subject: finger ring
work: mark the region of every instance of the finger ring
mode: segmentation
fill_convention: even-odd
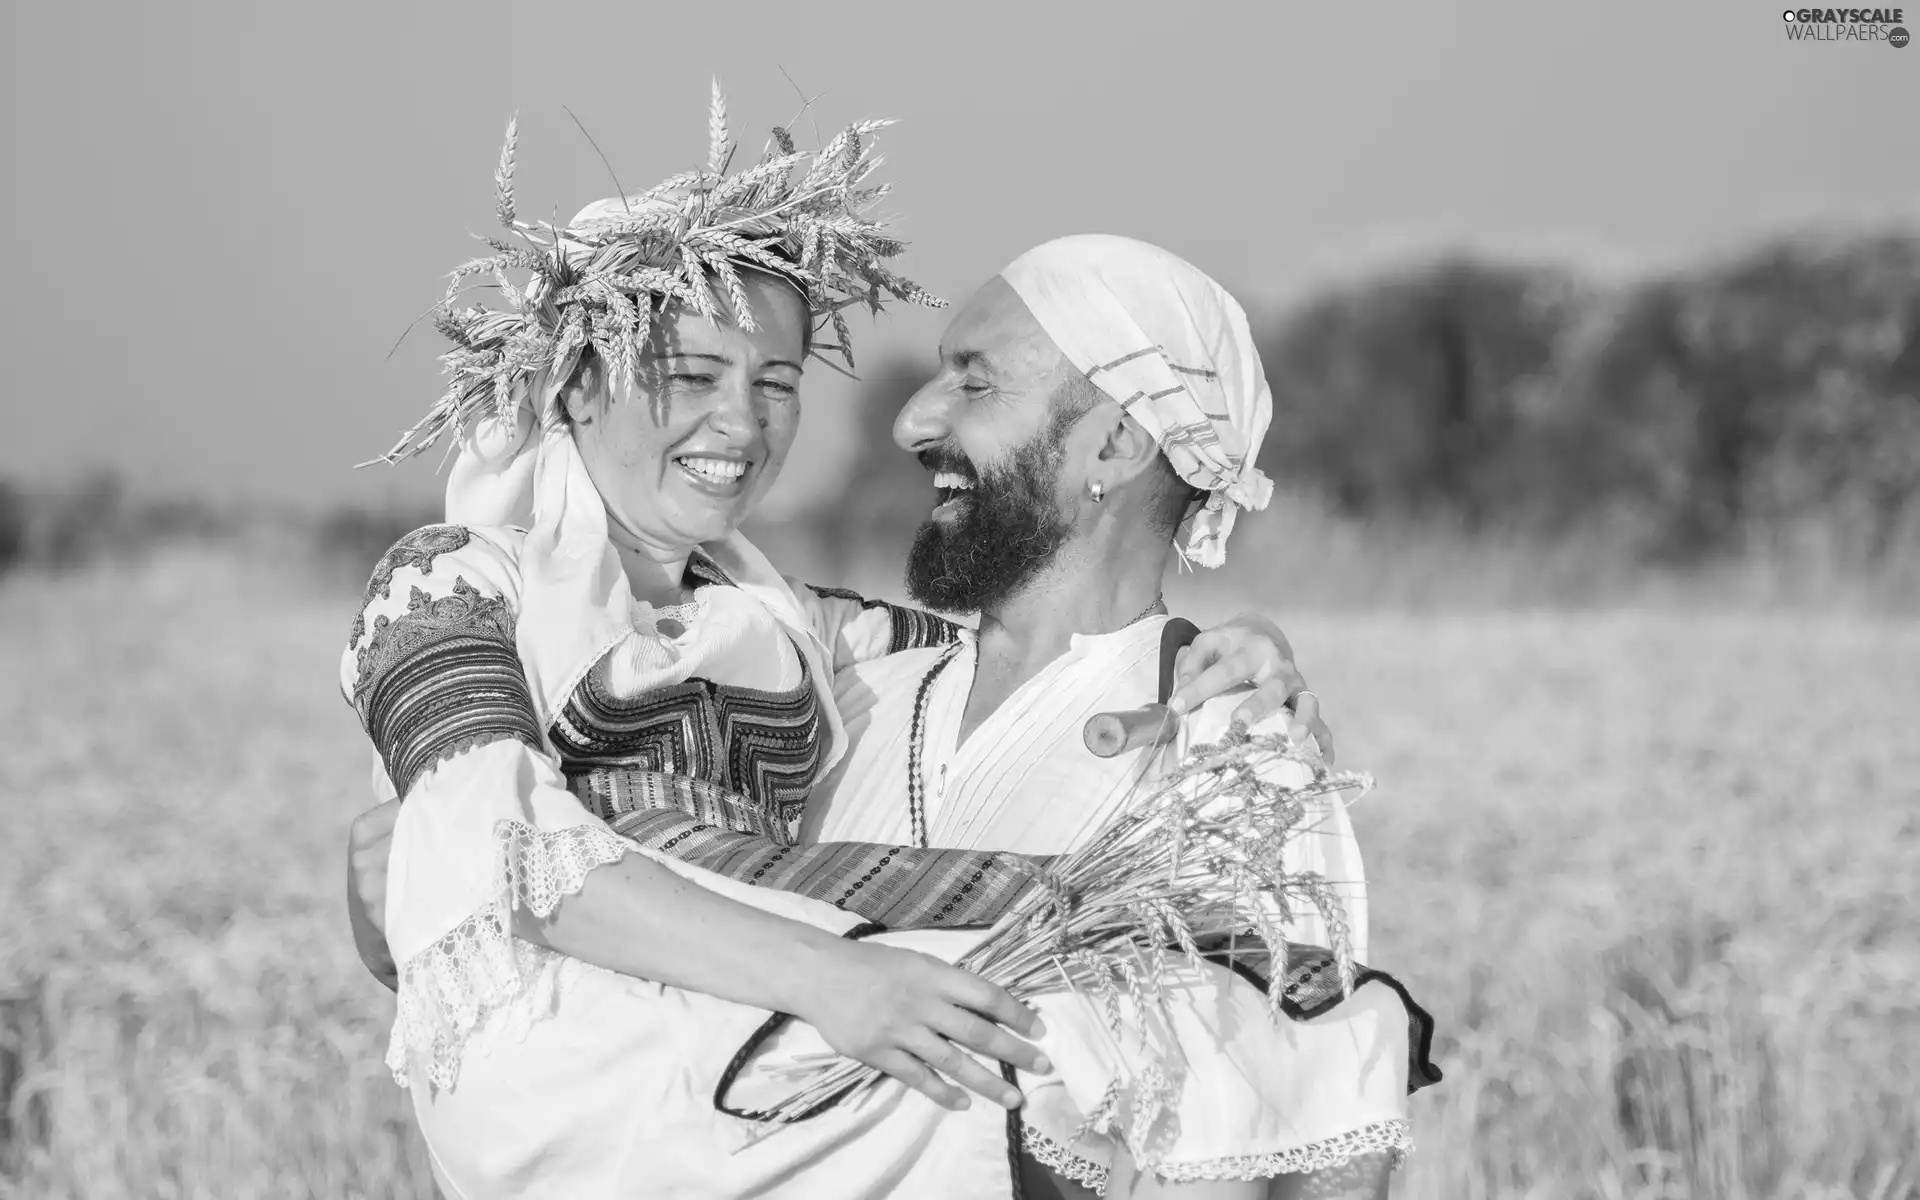
[[[1298,704],[1302,697],[1313,696],[1316,700],[1320,699],[1317,694],[1310,689],[1303,688],[1287,701],[1287,706],[1289,709],[1297,712]]]

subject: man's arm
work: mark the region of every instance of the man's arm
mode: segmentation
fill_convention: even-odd
[[[349,833],[347,907],[356,949],[371,975],[390,991],[398,991],[398,971],[384,935],[384,912],[387,868],[392,836],[401,803],[396,798],[356,816]]]

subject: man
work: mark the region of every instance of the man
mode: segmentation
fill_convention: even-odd
[[[1220,564],[1237,509],[1264,507],[1271,486],[1253,466],[1271,403],[1241,310],[1214,282],[1164,251],[1118,238],[1067,238],[1030,252],[988,283],[956,316],[942,345],[942,372],[902,410],[895,438],[932,470],[940,501],[910,555],[908,584],[916,600],[940,611],[979,611],[980,631],[949,646],[903,652],[842,672],[836,691],[854,747],[809,808],[806,839],[1057,853],[1099,825],[1142,774],[1165,763],[1155,750],[1096,760],[1080,741],[1087,716],[1157,700],[1163,615],[1159,584],[1175,552],[1203,566]],[[1346,1173],[1338,1194],[1384,1195],[1389,1153],[1404,1148],[1405,1045],[1363,1087],[1337,1080],[1350,1107],[1320,1102],[1312,1076],[1249,1083],[1247,1110],[1279,1126],[1192,1131],[1229,1149],[1188,1164],[1191,1179],[1226,1177],[1241,1195],[1277,1176],[1279,1189],[1336,1186],[1307,1169],[1337,1163]],[[1344,812],[1333,804],[1316,813],[1292,864],[1330,880],[1326,917],[1296,922],[1295,936],[1365,951],[1366,922],[1359,864]],[[1067,1146],[1085,1104],[1029,1080],[1028,1149],[1063,1175],[1101,1184],[1110,1165],[1126,1183],[1132,1161],[1112,1147]],[[356,825],[356,891],[378,895],[381,821],[377,816]],[[1210,700],[1187,719],[1187,741],[1211,740],[1243,713],[1229,700]],[[1184,693],[1206,697],[1238,669],[1188,656]],[[1401,1011],[1395,998],[1372,1014],[1375,1051],[1407,1032],[1375,1028]],[[1269,1114],[1274,1087],[1297,1089],[1302,1103]],[[1356,1074],[1363,1064],[1334,1054],[1327,1069]],[[1416,1085],[1432,1080],[1422,1054],[1411,1067]],[[1176,1176],[1167,1194],[1202,1194]],[[1235,1137],[1264,1150],[1235,1155]],[[1331,1156],[1335,1144],[1363,1151]],[[1296,716],[1312,718],[1309,695]]]
[[[1211,279],[1163,250],[1120,238],[1074,236],[1031,250],[980,289],[948,326],[941,348],[941,371],[902,409],[895,438],[933,473],[939,503],[915,540],[906,574],[911,597],[932,609],[981,613],[978,635],[954,647],[903,652],[843,671],[835,691],[853,746],[808,814],[807,840],[924,844],[1034,853],[1056,852],[1107,820],[1141,775],[1138,756],[1096,759],[1081,740],[1088,717],[1154,700],[1162,632],[1160,582],[1176,554],[1208,567],[1221,563],[1237,507],[1262,508],[1271,486],[1252,464],[1268,423],[1271,402],[1241,309]],[[1366,957],[1366,910],[1359,859],[1344,809],[1330,804],[1294,848],[1293,870],[1317,872],[1339,893],[1353,957]],[[1185,720],[1185,743],[1212,742],[1227,731],[1232,701],[1211,701]],[[1361,1195],[1385,1190],[1386,1154],[1347,1167]],[[1292,927],[1297,940],[1329,946],[1336,930],[1310,912]],[[1413,1064],[1416,1086],[1432,1080],[1423,1061]],[[1381,1145],[1404,1149],[1397,1129]]]

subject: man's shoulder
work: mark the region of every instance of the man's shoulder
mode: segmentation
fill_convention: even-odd
[[[911,704],[921,683],[933,668],[951,649],[947,644],[899,651],[851,665],[835,673],[835,696],[844,717],[851,709],[868,708],[896,703]]]

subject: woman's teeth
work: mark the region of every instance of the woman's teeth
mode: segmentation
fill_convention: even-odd
[[[696,456],[684,456],[675,460],[681,467],[702,478],[721,483],[731,482],[743,477],[749,465],[741,460]]]

